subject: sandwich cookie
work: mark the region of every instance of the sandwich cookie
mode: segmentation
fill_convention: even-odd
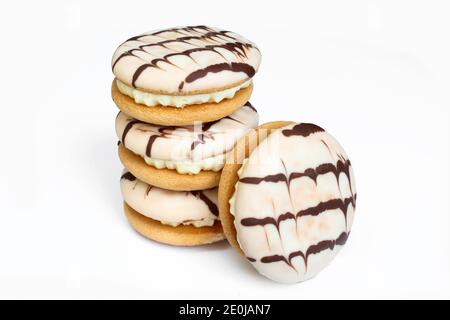
[[[319,273],[334,257],[348,239],[353,221],[356,198],[356,188],[351,164],[344,150],[332,136],[315,124],[278,122],[260,126],[239,142],[233,150],[233,158],[228,159],[222,173],[219,189],[219,212],[225,234],[230,243],[263,275],[275,281],[289,283],[307,280]]]
[[[250,103],[246,104],[232,114],[214,122],[201,123],[197,125],[177,127],[173,126],[160,126],[146,123],[135,119],[120,111],[116,119],[116,133],[120,141],[119,150],[120,159],[126,168],[141,180],[154,186],[171,190],[196,190],[212,188],[218,185],[221,170],[225,162],[226,153],[230,151],[238,140],[245,135],[258,124],[258,114],[255,109]]]
[[[207,190],[182,192],[165,190],[146,184],[135,177],[126,169],[121,176],[121,190],[125,202],[124,207],[125,213],[132,226],[140,233],[146,237],[156,241],[168,244],[187,246],[211,243],[225,239],[218,218],[217,195],[217,188]]]
[[[112,58],[112,69],[116,78],[112,85],[112,97],[119,108],[131,116],[142,121],[162,125],[190,125],[196,121],[211,122],[231,114],[249,100],[252,90],[252,79],[259,67],[261,59],[260,52],[256,45],[239,35],[232,32],[205,26],[192,26],[152,31],[130,38],[118,47]]]

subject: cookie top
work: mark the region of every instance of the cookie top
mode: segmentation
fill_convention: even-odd
[[[121,179],[121,188],[124,199],[127,204],[142,215],[172,226],[185,225],[192,225],[196,227],[212,226],[218,218],[217,197],[217,188],[207,190],[191,191],[171,191],[152,186],[146,183],[141,181],[128,171],[124,170]]]
[[[253,43],[239,35],[232,32],[205,26],[190,26],[152,31],[130,38],[120,45],[115,52],[112,59],[112,70],[117,79],[129,86],[148,92],[181,95],[212,92],[234,87],[252,78],[258,69],[261,58],[259,50]]]
[[[345,244],[352,224],[356,198],[356,191],[351,164],[345,152],[338,142],[321,128],[313,124],[301,123],[289,125],[274,131],[255,148],[244,162],[238,173],[239,179],[235,186],[235,191],[230,201],[230,210],[233,215],[239,245],[246,257],[259,272],[272,280],[291,283],[305,280],[314,276],[330,262],[341,246]]]
[[[145,123],[128,116],[120,111],[116,119],[116,132],[119,139],[126,148],[145,158],[175,161],[196,161],[222,155],[233,147],[237,140],[258,124],[258,114],[253,106],[249,103],[230,115],[214,122],[200,123],[198,125],[178,127],[170,126],[161,126]]]

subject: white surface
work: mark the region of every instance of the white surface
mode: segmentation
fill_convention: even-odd
[[[0,186],[0,298],[409,298],[450,298],[450,182],[450,94],[449,2],[433,1],[227,1],[212,5],[210,1],[147,1],[136,2],[48,1],[14,1],[0,4],[2,113],[0,131],[2,139]],[[128,225],[122,213],[119,186],[121,167],[117,158],[114,119],[117,111],[110,97],[110,59],[117,45],[129,37],[149,29],[186,24],[210,24],[235,31],[257,43],[263,54],[262,66],[256,77],[252,102],[260,112],[262,122],[279,119],[315,122],[330,131],[344,146],[354,166],[358,190],[358,199],[355,222],[349,242],[332,264],[313,280],[298,285],[281,285],[262,278],[226,244],[200,248],[183,249],[156,244],[137,235]]]

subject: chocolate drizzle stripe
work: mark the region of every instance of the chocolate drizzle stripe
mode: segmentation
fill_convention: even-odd
[[[210,40],[216,43],[218,41],[213,39],[218,38],[223,41],[225,37],[226,38],[232,40],[236,40],[235,38],[230,36],[223,32],[209,31],[211,32],[198,36],[190,36],[188,35],[173,39],[169,39],[153,43],[147,43],[138,47],[137,49],[133,49],[129,51],[144,49],[145,48],[158,46],[163,47],[167,49],[166,43],[167,44],[179,42],[184,43],[190,43],[187,41],[196,40]],[[139,39],[147,36],[155,36],[151,34],[149,35],[143,35],[132,38],[132,40],[126,40],[129,41],[143,41]]]
[[[338,160],[336,164],[330,163],[325,163],[320,165],[315,168],[311,168],[307,169],[303,172],[299,173],[300,172],[294,172],[290,174],[288,179],[290,183],[292,180],[304,177],[308,177],[317,183],[317,176],[324,175],[328,173],[333,173],[337,181],[341,173],[345,174],[349,182],[351,181],[350,174],[351,163],[349,159],[344,161]]]
[[[185,80],[186,83],[191,83],[206,76],[209,73],[218,73],[223,71],[242,72],[246,74],[250,79],[255,75],[256,71],[250,64],[244,63],[233,62],[231,63],[224,63],[211,65],[203,69],[196,70],[187,76]]]
[[[114,71],[114,69],[117,63],[123,58],[129,56],[136,56],[133,53],[134,50],[131,50],[127,51],[121,54],[114,62],[112,66],[112,70]],[[129,41],[128,39],[127,41]]]
[[[212,201],[201,191],[190,191],[190,193],[204,202],[207,206],[210,211],[213,215],[218,216],[219,213],[217,205]]]
[[[261,258],[260,261],[263,263],[269,263],[280,262],[280,261],[284,262],[290,266],[291,266],[291,264],[284,256],[280,255],[273,255],[269,256],[266,256]]]
[[[287,182],[287,178],[285,174],[281,173],[278,174],[268,175],[264,177],[245,177],[240,179],[239,182],[245,183],[248,184],[258,184],[264,181],[264,182],[268,182],[275,183],[283,181],[283,182]]]
[[[301,123],[295,125],[290,129],[286,129],[282,130],[282,134],[287,137],[294,136],[298,136],[307,137],[312,134],[319,132],[324,132],[324,129],[314,124],[308,123]]]
[[[356,197],[353,196],[342,199],[335,199],[329,200],[325,202],[321,202],[316,206],[301,210],[297,214],[297,219],[306,216],[317,216],[323,212],[331,210],[339,209],[343,212],[345,217],[347,216],[347,211],[350,203],[354,209],[356,205]]]
[[[248,101],[249,102],[246,102],[244,106],[248,107],[252,110],[257,113],[257,111],[255,107]]]
[[[290,173],[288,177],[282,173],[270,175],[263,177],[245,177],[238,180],[243,183],[250,184],[259,184],[262,182],[284,182],[289,183],[298,178],[307,177],[311,179],[317,184],[317,177],[329,173],[333,173],[338,181],[340,173],[344,173],[350,182],[350,174],[351,162],[348,160],[343,161],[339,159],[336,164],[330,163],[325,163],[318,166],[314,168],[309,168],[302,172],[294,172]]]
[[[148,185],[146,191],[146,196],[148,196],[153,187],[154,186]]]
[[[132,86],[135,87],[137,86],[135,84],[142,72],[148,68],[155,68],[157,67],[151,64],[146,63],[137,68],[137,69],[134,73],[132,79]]]
[[[122,138],[121,140],[124,147],[126,146],[125,141],[126,137],[128,133],[132,128],[135,124],[144,123],[138,120],[133,120],[129,122],[128,122],[124,129],[124,130],[122,134]]]
[[[290,253],[287,258],[281,255],[274,255],[262,257],[260,260],[262,263],[266,263],[283,262],[293,268],[292,261],[295,257],[301,257],[304,262],[306,270],[308,266],[308,259],[310,255],[318,254],[326,250],[333,250],[337,246],[344,246],[350,234],[346,232],[342,232],[337,239],[320,241],[316,244],[309,246],[306,253],[300,250],[296,251]]]
[[[158,138],[162,138],[167,136],[171,133],[177,129],[177,127],[175,126],[166,126],[158,129],[159,135],[155,134],[150,136],[146,147],[146,156],[151,157],[151,154],[153,146],[155,142]]]
[[[153,145],[156,140],[159,136],[155,135],[151,135],[148,141],[146,148],[146,155],[149,157],[151,157],[151,153]]]
[[[131,181],[135,181],[136,179],[136,177],[130,172],[125,172],[121,177],[121,179],[125,179]]]
[[[212,52],[217,54],[222,57],[225,61],[229,61],[216,49],[225,49],[233,53],[237,56],[241,58],[245,58],[246,54],[244,48],[251,47],[251,45],[247,45],[240,42],[235,43],[228,43],[217,45],[207,45],[203,47],[193,48],[185,50],[181,52],[176,52],[168,54],[161,58],[158,58],[151,60],[151,65],[157,67],[158,62],[163,62],[167,63],[172,64],[169,60],[169,58],[180,56],[185,56],[194,59],[190,56],[194,53],[207,51]]]
[[[246,227],[273,225],[277,228],[279,232],[279,227],[282,221],[289,220],[295,220],[302,217],[307,216],[317,216],[326,211],[340,209],[344,215],[345,219],[347,218],[348,205],[349,207],[350,203],[354,209],[355,207],[356,197],[349,197],[344,199],[333,199],[325,202],[321,202],[316,206],[301,210],[296,213],[287,212],[280,215],[276,218],[272,217],[256,218],[253,217],[241,219],[240,224]]]

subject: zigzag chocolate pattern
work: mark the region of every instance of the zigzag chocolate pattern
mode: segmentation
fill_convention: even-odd
[[[283,173],[268,175],[264,177],[245,177],[240,179],[239,182],[249,184],[259,184],[263,182],[277,183],[278,182],[284,182],[289,186],[292,180],[304,177],[308,177],[317,184],[317,177],[329,173],[333,173],[339,185],[339,175],[344,172],[349,182],[351,181],[350,174],[351,165],[350,160],[338,160],[336,164],[329,163],[321,164],[315,168],[309,168],[302,172],[292,172],[288,176]],[[247,227],[256,226],[264,226],[270,224],[274,225],[279,232],[279,226],[282,221],[291,219],[295,220],[304,216],[316,216],[325,211],[336,209],[340,209],[344,215],[346,221],[347,219],[347,211],[350,203],[355,210],[356,202],[356,194],[344,199],[333,199],[320,203],[316,206],[301,210],[296,213],[287,212],[283,214],[279,215],[277,219],[273,217],[257,218],[245,218],[240,221],[242,225]],[[306,126],[302,128],[297,125],[291,130],[283,130],[291,133],[294,132],[301,135],[309,135],[309,132],[316,132],[317,128],[321,128],[314,125],[310,126]]]
[[[263,263],[271,263],[278,262],[282,261],[288,265],[292,268],[295,269],[292,264],[292,260],[296,257],[301,257],[305,264],[306,270],[308,266],[308,259],[310,255],[317,254],[323,251],[328,250],[334,250],[335,246],[344,246],[350,234],[346,232],[342,232],[338,238],[333,240],[325,240],[313,245],[309,246],[306,252],[300,251],[295,251],[290,253],[287,258],[281,255],[274,255],[262,257],[260,260]],[[254,258],[252,262],[256,261]]]
[[[301,210],[296,213],[287,212],[283,214],[279,215],[277,219],[273,217],[257,218],[245,218],[240,221],[242,225],[247,227],[258,226],[273,225],[279,230],[280,222],[291,219],[295,220],[302,217],[307,216],[317,216],[322,213],[329,210],[340,209],[344,215],[345,219],[347,218],[347,214],[348,206],[351,204],[353,208],[355,208],[356,196],[357,195],[343,199],[333,199],[325,202],[321,202],[316,206]]]
[[[253,77],[256,71],[254,67],[244,61],[247,56],[247,50],[252,49],[258,50],[254,45],[248,42],[243,42],[229,34],[232,32],[223,30],[218,31],[205,26],[188,26],[188,27],[168,29],[133,37],[124,42],[121,46],[133,41],[143,41],[142,38],[148,36],[159,36],[165,33],[170,32],[178,33],[182,36],[174,39],[165,39],[161,41],[150,43],[145,43],[137,47],[124,52],[113,62],[112,67],[113,71],[119,61],[123,58],[129,56],[134,56],[143,60],[145,63],[138,67],[135,71],[132,77],[132,86],[136,88],[136,83],[143,71],[149,68],[155,68],[160,69],[159,63],[175,64],[169,60],[171,57],[180,56],[187,56],[195,62],[191,55],[196,52],[208,51],[215,53],[223,58],[224,63],[214,64],[190,73],[185,78],[179,85],[179,90],[183,89],[184,83],[191,83],[206,76],[209,73],[217,73],[225,70],[235,72],[244,72],[249,78]],[[141,52],[148,53],[145,48],[161,46],[166,49],[171,50],[167,45],[172,43],[182,43],[192,45],[193,48],[178,52],[172,49],[173,52],[157,58],[147,61],[135,54],[136,51]],[[229,61],[222,55],[218,49],[226,50],[234,54],[242,62],[237,62]],[[202,41],[203,46],[189,42],[193,40]]]
[[[302,172],[294,172],[290,173],[288,177],[282,173],[270,175],[263,177],[245,177],[238,180],[243,183],[254,184],[258,184],[262,182],[270,182],[274,183],[282,181],[288,183],[292,182],[292,180],[304,177],[308,177],[317,183],[317,177],[329,173],[333,173],[337,180],[341,173],[344,173],[350,182],[350,170],[351,164],[350,160],[338,160],[337,164],[329,163],[322,164],[314,168],[309,168]]]

